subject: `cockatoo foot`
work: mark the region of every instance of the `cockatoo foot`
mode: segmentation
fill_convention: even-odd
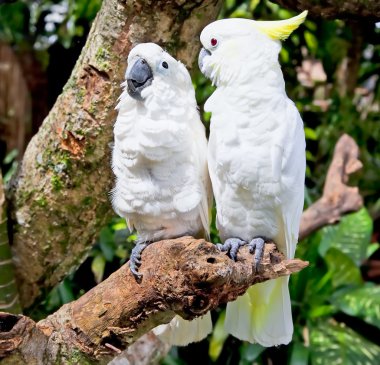
[[[129,262],[130,269],[132,273],[137,281],[141,280],[143,275],[138,272],[138,269],[141,265],[141,255],[143,251],[150,243],[151,242],[137,242],[135,246],[132,250]]]
[[[265,242],[266,238],[262,237],[254,237],[248,245],[251,254],[255,253],[254,257],[254,261],[253,268],[254,272],[259,272],[260,264],[263,257]]]
[[[242,240],[238,238],[229,238],[222,244],[218,243],[217,246],[218,249],[223,252],[229,252],[229,257],[235,261],[237,260],[237,255],[239,248],[245,245],[247,245],[247,242]]]

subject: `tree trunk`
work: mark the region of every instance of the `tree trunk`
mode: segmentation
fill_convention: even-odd
[[[2,176],[1,171],[0,172],[0,311],[6,311],[10,313],[21,313],[21,308],[15,280],[11,252],[9,244],[7,228],[7,216]]]
[[[110,156],[112,137],[112,129],[115,117],[115,107],[126,67],[126,60],[131,47],[136,43],[149,41],[158,43],[190,67],[196,57],[199,46],[198,36],[202,28],[217,16],[221,4],[221,0],[168,0],[164,1],[134,0],[105,0],[94,22],[86,44],[67,84],[39,131],[28,145],[17,177],[11,190],[11,210],[13,221],[13,253],[21,301],[24,307],[30,306],[44,290],[51,288],[82,262],[101,228],[112,214],[108,195],[114,183],[110,167]]]
[[[234,300],[245,292],[251,285],[300,271],[309,264],[300,260],[285,260],[283,254],[278,252],[275,245],[270,243],[266,244],[263,260],[258,271],[253,271],[253,257],[247,246],[239,252],[239,260],[235,262],[218,250],[214,244],[188,237],[183,237],[178,239],[161,241],[152,244],[143,252],[140,272],[144,275],[140,283],[136,281],[127,264],[114,273],[107,279],[75,301],[63,306],[55,313],[37,323],[26,317],[10,315],[5,313],[0,314],[0,359],[4,358],[1,364],[47,364],[103,364],[110,360],[128,345],[158,325],[169,322],[177,313],[188,320],[198,317],[228,301]]]
[[[32,114],[30,95],[28,87],[18,58],[11,46],[0,41],[0,132],[0,143],[5,144],[5,148],[0,145],[0,157],[3,161],[4,156],[2,156],[3,152],[7,153],[15,149],[18,151],[20,157],[25,149],[26,141],[30,139]]]

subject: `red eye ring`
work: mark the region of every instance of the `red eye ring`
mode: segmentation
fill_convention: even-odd
[[[217,39],[213,38],[211,38],[211,44],[214,48],[216,46],[218,42]]]

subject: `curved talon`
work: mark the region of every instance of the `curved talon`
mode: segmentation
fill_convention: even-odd
[[[135,268],[136,267],[131,265],[133,264],[130,264],[130,270],[134,276],[136,280],[141,280],[143,275],[139,273],[138,272]]]
[[[237,256],[239,248],[247,244],[248,243],[238,238],[229,238],[223,243],[225,244],[217,244],[217,247],[220,251],[225,252],[229,252],[229,257],[235,261],[237,260]]]
[[[262,260],[264,251],[265,243],[265,239],[262,237],[254,237],[248,245],[249,249],[249,251],[252,255],[254,252],[254,260],[253,269],[255,273],[259,272],[261,260]]]
[[[143,275],[138,272],[138,269],[141,265],[141,255],[143,251],[149,244],[149,242],[137,242],[135,246],[132,250],[129,263],[130,269],[136,280],[139,281],[142,279]]]

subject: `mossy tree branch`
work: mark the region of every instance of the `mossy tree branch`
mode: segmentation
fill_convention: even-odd
[[[188,320],[200,316],[224,303],[235,299],[254,284],[296,272],[307,266],[307,263],[300,260],[285,260],[283,255],[277,251],[274,244],[267,244],[259,273],[252,270],[253,257],[245,247],[239,254],[239,259],[236,263],[210,243],[190,237],[183,237],[178,239],[162,241],[151,244],[143,253],[140,271],[143,275],[142,283],[137,283],[126,264],[107,279],[75,301],[63,306],[55,313],[37,323],[24,316],[14,316],[4,313],[0,315],[0,358],[4,357],[3,364],[24,363],[31,363],[37,359],[39,364],[64,364],[79,363],[102,364],[107,362],[124,348],[159,324],[168,323],[177,313]]]

